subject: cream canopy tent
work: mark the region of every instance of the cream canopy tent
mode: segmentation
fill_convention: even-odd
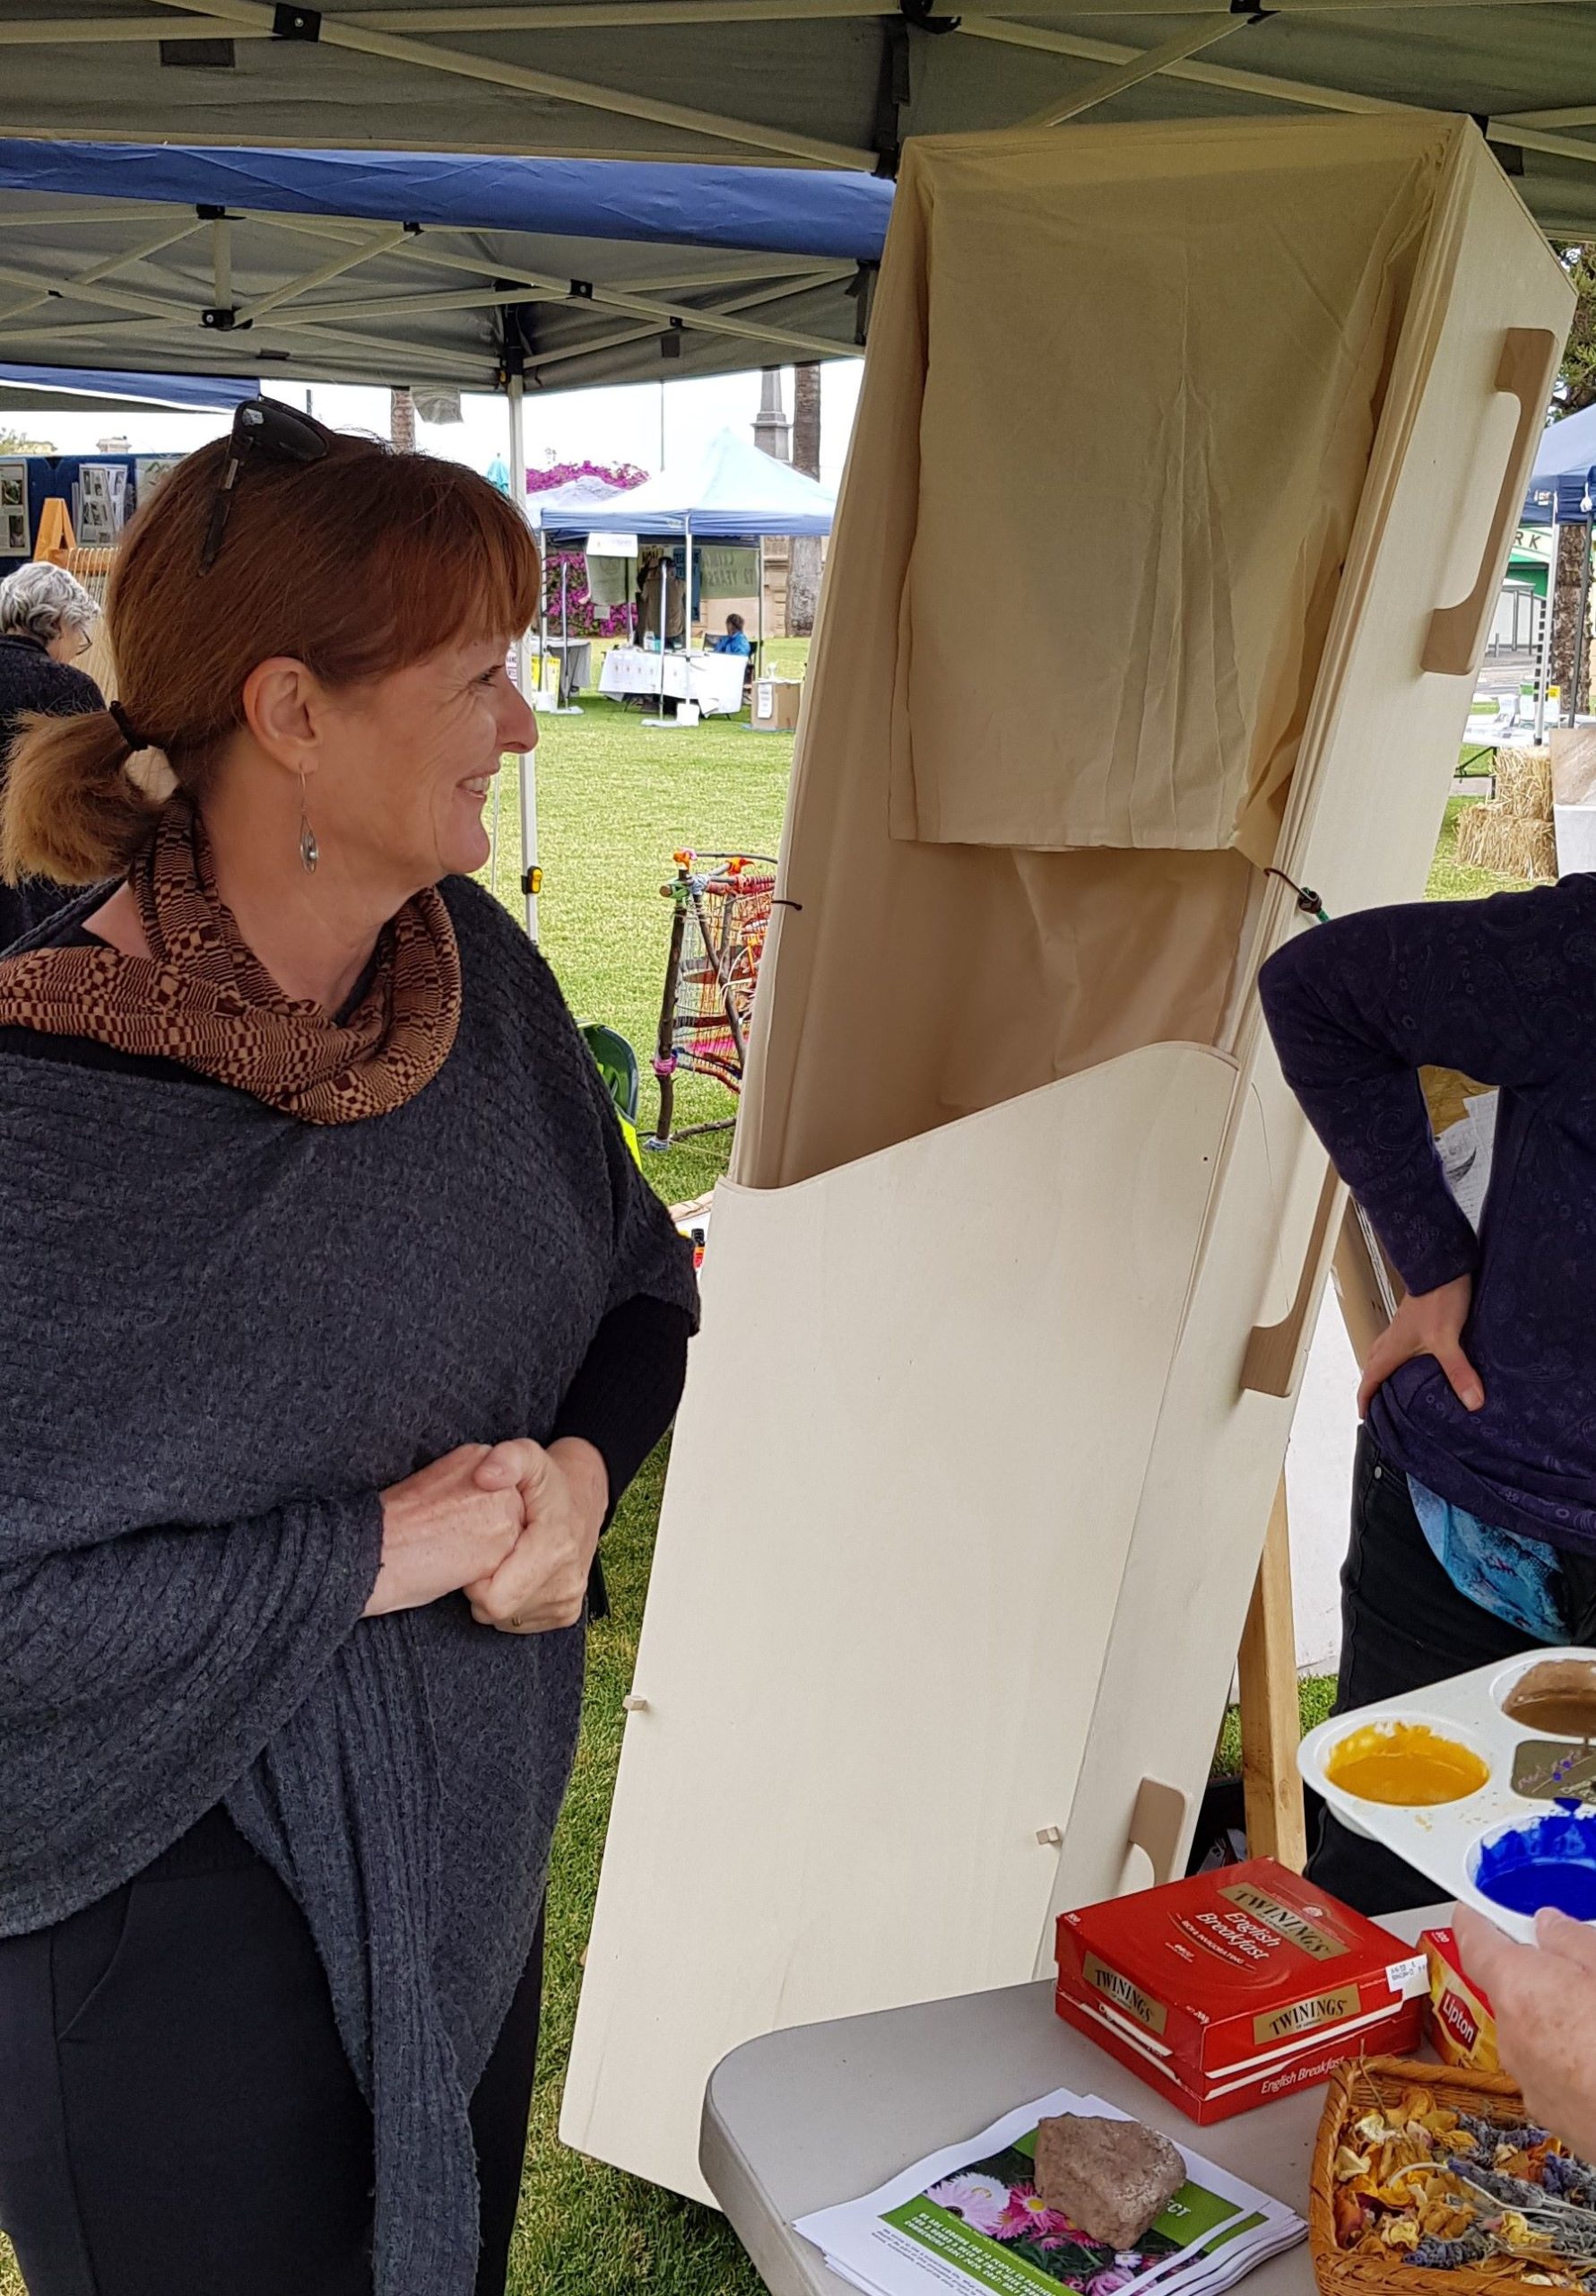
[[[0,30],[0,130],[33,135],[435,149],[891,170],[908,135],[1056,121],[1094,111],[1115,120],[1378,112],[1402,105],[1449,110],[1480,118],[1543,229],[1578,238],[1596,222],[1596,18],[1579,0],[1282,0],[1251,13],[1214,0],[427,0],[427,4],[269,5],[269,0],[94,0],[67,7],[16,0]]]

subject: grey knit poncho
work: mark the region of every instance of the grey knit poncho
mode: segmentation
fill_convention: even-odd
[[[471,2296],[478,2205],[467,2105],[527,1956],[578,1723],[583,1631],[515,1636],[475,1625],[463,1597],[362,1622],[380,1557],[380,1490],[464,1442],[550,1435],[558,1405],[606,1311],[639,1294],[692,1306],[691,1256],[628,1155],[598,1076],[546,967],[496,903],[464,882],[444,887],[461,946],[464,1005],[458,1038],[438,1076],[395,1114],[319,1128],[218,1089],[0,1054],[0,1935],[44,1926],[126,1881],[220,1800],[302,1906],[326,1969],[342,2039],[375,2112],[377,2296]]]

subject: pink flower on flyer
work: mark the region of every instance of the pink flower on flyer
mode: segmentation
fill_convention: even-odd
[[[1048,2207],[1032,2184],[1019,2184],[1010,2188],[1008,2205],[992,2237],[1002,2239],[1026,2239],[1044,2248],[1061,2246],[1075,2233],[1068,2217]]]
[[[951,2176],[928,2190],[926,2197],[941,2208],[961,2218],[973,2230],[993,2237],[1002,2220],[1010,2200],[1009,2187],[999,2179],[971,2171]]]
[[[1118,2296],[1118,2292],[1131,2284],[1135,2275],[1131,2271],[1116,2267],[1106,2269],[1094,2275],[1085,2283],[1085,2296]]]

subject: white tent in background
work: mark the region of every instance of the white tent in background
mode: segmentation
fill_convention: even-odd
[[[586,518],[590,531],[715,539],[829,534],[835,515],[836,497],[829,489],[771,457],[729,428],[716,434],[699,456],[670,466]]]
[[[690,637],[694,610],[692,556],[694,544],[716,540],[755,541],[759,549],[757,592],[763,643],[764,569],[763,544],[766,536],[828,535],[835,517],[836,495],[817,481],[776,459],[728,427],[716,434],[699,455],[674,465],[590,515],[585,522],[591,534],[619,533],[658,539],[681,538],[685,545],[685,621]]]
[[[540,549],[546,554],[551,535],[587,529],[591,514],[628,491],[589,471],[561,485],[528,493],[525,505],[529,520],[539,532]],[[568,569],[562,562],[559,608],[560,670],[558,696],[563,715],[568,694],[567,654],[569,641]],[[542,683],[548,646],[547,622],[547,571],[539,583],[538,631],[538,673],[533,706],[545,707]]]

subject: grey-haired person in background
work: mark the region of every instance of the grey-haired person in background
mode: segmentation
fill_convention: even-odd
[[[75,665],[88,653],[99,609],[90,593],[67,571],[45,561],[27,562],[0,582],[0,787],[4,786],[6,759],[25,715],[66,716],[105,709],[105,700],[96,681]],[[78,891],[31,877],[14,887],[0,882],[0,950],[49,916]]]

